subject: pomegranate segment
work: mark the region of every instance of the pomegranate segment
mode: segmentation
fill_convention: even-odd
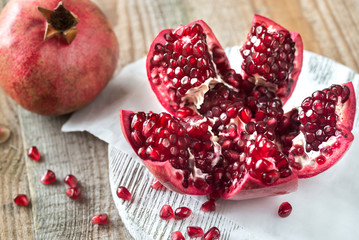
[[[215,78],[219,74],[224,74],[229,68],[229,62],[225,54],[223,49],[209,27],[205,22],[199,20],[184,26],[179,26],[175,29],[167,29],[160,32],[151,45],[147,58],[147,75],[152,88],[158,99],[168,112],[174,114],[179,109],[185,95],[189,95],[188,90],[199,88],[205,81]]]
[[[352,83],[348,83],[341,85],[334,85],[321,91],[315,91],[311,96],[304,99],[299,109],[299,114],[296,120],[300,122],[299,130],[300,134],[293,139],[293,145],[289,152],[289,156],[293,169],[300,178],[306,178],[314,176],[326,170],[338,161],[348,149],[354,137],[351,131],[353,127],[356,105],[356,101],[354,89]]]
[[[27,206],[29,205],[29,201],[27,196],[24,194],[19,194],[15,196],[14,200],[15,204],[19,205],[20,206]]]
[[[248,33],[247,40],[243,45],[240,51],[243,58],[242,66],[243,75],[255,82],[273,87],[276,91],[276,95],[285,103],[291,95],[294,89],[300,73],[302,65],[303,51],[302,39],[298,33],[289,31],[273,21],[260,15],[255,15],[252,22],[252,26],[250,32]]]

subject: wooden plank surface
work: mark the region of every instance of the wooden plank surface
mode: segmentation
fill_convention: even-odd
[[[110,192],[108,178],[107,144],[86,133],[61,133],[60,128],[69,116],[51,118],[36,115],[20,108],[0,90],[0,123],[10,127],[12,134],[10,140],[0,146],[0,239],[131,239],[115,209]],[[144,56],[153,39],[161,29],[187,23],[197,19],[203,19],[209,24],[224,47],[241,44],[246,35],[254,13],[262,14],[279,22],[289,29],[297,31],[302,35],[305,49],[324,55],[348,66],[359,72],[359,0],[258,0],[252,1],[240,0],[212,1],[204,0],[158,0],[96,0],[111,22],[119,39],[121,51],[118,72],[125,65]],[[82,198],[76,202],[70,201],[64,194],[66,187],[61,181],[67,173],[73,173],[79,178],[83,192]],[[55,185],[43,186],[38,179],[47,168],[54,170],[59,180]],[[15,206],[11,198],[18,193],[26,193],[31,199],[31,206],[27,208]],[[90,220],[91,216],[103,212],[109,213],[110,224],[103,226],[93,226]],[[33,162],[26,157],[26,149],[35,144],[42,153],[43,159],[39,162]],[[0,0],[0,8],[6,1]]]

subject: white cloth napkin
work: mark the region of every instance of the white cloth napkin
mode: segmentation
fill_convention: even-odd
[[[242,201],[221,200],[217,202],[217,211],[209,213],[203,213],[200,209],[201,204],[206,201],[206,197],[193,197],[179,194],[166,190],[157,191],[150,188],[152,177],[125,140],[121,131],[118,114],[120,109],[137,111],[141,110],[159,112],[164,111],[151,90],[146,77],[145,62],[144,58],[126,66],[119,75],[115,76],[105,89],[90,105],[75,113],[71,117],[62,127],[62,131],[66,132],[75,131],[88,131],[109,144],[109,154],[110,182],[114,200],[124,223],[135,239],[170,239],[172,232],[179,230],[186,236],[186,226],[200,226],[206,231],[213,226],[217,226],[221,232],[221,239],[359,239],[359,230],[358,226],[359,218],[359,183],[358,179],[359,163],[359,129],[358,113],[355,120],[354,133],[356,139],[347,153],[335,166],[323,173],[313,178],[300,180],[298,190],[290,194],[259,199]],[[286,105],[287,110],[299,105],[303,99],[317,89],[321,89],[335,83],[353,82],[357,93],[359,88],[359,75],[350,69],[331,60],[305,50],[303,68],[295,91],[292,98]],[[174,208],[181,206],[189,206],[193,211],[192,217],[182,221],[164,221],[159,218],[158,214],[163,204],[169,204]],[[120,185],[127,186],[134,196],[132,202],[125,202],[116,196],[116,188]],[[293,207],[292,214],[287,218],[283,219],[277,216],[278,206],[284,201],[289,201]],[[238,66],[238,47],[226,48],[232,67]]]

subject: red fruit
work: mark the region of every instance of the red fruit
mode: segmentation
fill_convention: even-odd
[[[248,77],[253,81],[264,80],[266,85],[272,86],[276,88],[277,96],[282,100],[284,105],[291,95],[295,87],[302,67],[303,51],[303,44],[299,33],[288,30],[271,20],[259,15],[254,15],[252,23],[252,27],[247,37],[247,41],[243,45],[241,49],[241,54],[243,58],[242,66],[243,76]]]
[[[174,214],[173,210],[170,205],[164,205],[161,209],[160,213],[159,214],[160,218],[162,218],[164,220],[169,220],[173,218]]]
[[[278,210],[278,215],[283,218],[284,218],[288,217],[291,213],[292,212],[292,208],[291,204],[290,204],[287,202],[283,202],[280,206]]]
[[[187,226],[187,232],[190,238],[193,238],[202,237],[204,233],[202,228],[200,227],[193,226],[189,226],[188,228]]]
[[[98,225],[103,225],[107,223],[108,221],[108,215],[105,213],[103,214],[96,215],[92,217],[92,223]]]
[[[67,11],[59,0],[12,0],[7,3],[0,14],[0,69],[0,85],[8,95],[23,107],[33,112],[45,115],[60,115],[74,111],[86,105],[98,95],[110,79],[117,65],[119,49],[116,37],[104,15],[93,2],[86,0],[68,0],[64,2]],[[49,19],[51,24],[47,24],[45,16]],[[48,41],[44,41],[45,30]],[[57,11],[52,12],[56,7]]]
[[[178,220],[184,219],[189,217],[192,213],[192,210],[186,207],[180,207],[175,210],[175,219]]]
[[[43,175],[41,178],[41,182],[46,185],[49,184],[53,183],[56,179],[56,176],[54,172],[50,170],[47,170]]]
[[[75,187],[71,187],[66,190],[66,194],[69,198],[73,200],[77,200],[81,195],[81,193],[82,193],[80,188]]]
[[[172,235],[171,240],[185,240],[184,236],[183,235],[180,231],[175,231]]]
[[[120,186],[119,186],[117,190],[117,196],[122,199],[128,201],[130,201],[132,199],[132,195],[126,187]]]
[[[329,88],[319,91],[314,92],[311,97],[306,98],[302,103],[299,109],[300,134],[293,140],[293,145],[288,156],[292,159],[293,164],[299,168],[293,168],[300,178],[306,178],[314,176],[328,169],[342,157],[349,147],[354,138],[351,132],[353,127],[356,107],[356,100],[352,83],[346,83],[342,85],[333,85]],[[297,150],[299,143],[304,143],[299,155]]]
[[[210,200],[202,204],[201,209],[204,212],[215,211],[216,208],[214,200]]]
[[[218,228],[214,227],[213,227],[209,229],[205,234],[203,238],[203,240],[218,240],[220,236],[220,232]]]
[[[321,93],[314,93],[312,98],[316,101],[304,100],[301,107],[284,114],[283,103],[291,94],[301,69],[302,47],[298,33],[291,33],[266,18],[255,16],[255,26],[250,34],[263,33],[263,26],[267,29],[262,42],[275,38],[279,45],[272,42],[277,50],[269,49],[267,54],[273,54],[274,61],[282,61],[284,50],[292,57],[285,63],[281,62],[283,69],[287,64],[286,81],[278,76],[274,79],[266,78],[264,83],[258,79],[258,73],[247,72],[244,78],[229,67],[225,54],[208,26],[200,20],[188,25],[162,31],[153,42],[147,58],[147,72],[152,89],[163,106],[172,114],[164,113],[120,111],[120,117],[122,130],[127,140],[146,166],[161,183],[169,189],[183,194],[200,195],[210,195],[217,192],[222,198],[247,199],[287,193],[297,190],[298,177],[308,177],[319,173],[328,168],[344,154],[353,138],[351,133],[355,111],[355,96],[352,84],[348,83],[346,87],[336,85],[324,91],[324,100]],[[260,45],[253,45],[250,50],[261,51]],[[257,63],[261,65],[261,57],[257,56]],[[297,140],[302,136],[306,136],[302,142]]]
[[[77,185],[78,181],[76,177],[74,175],[70,174],[68,175],[64,178],[64,182],[69,186],[72,188],[75,188]]]
[[[28,149],[28,155],[32,160],[37,161],[39,160],[41,156],[36,146],[34,146]]]
[[[14,202],[18,205],[23,206],[27,206],[29,205],[29,201],[27,196],[24,194],[20,194],[18,195],[14,198]]]

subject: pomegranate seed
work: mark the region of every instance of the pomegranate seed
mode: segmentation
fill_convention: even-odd
[[[41,156],[36,146],[34,146],[28,149],[28,155],[32,160],[37,161],[39,160]]]
[[[182,219],[188,218],[192,213],[192,210],[186,207],[180,207],[175,210],[175,219],[179,220]]]
[[[188,228],[187,226],[187,232],[190,238],[193,238],[202,237],[204,233],[202,228],[200,227],[193,226],[189,226]]]
[[[29,205],[29,201],[27,196],[24,194],[20,194],[16,196],[15,195],[14,202],[18,205],[23,206],[27,206]]]
[[[220,232],[218,228],[217,227],[213,227],[209,229],[205,234],[203,238],[203,240],[218,240],[220,236]]]
[[[66,190],[66,194],[69,198],[73,200],[77,200],[80,197],[81,193],[82,193],[80,188],[75,187],[71,187]]]
[[[267,185],[271,185],[278,180],[280,176],[278,171],[276,170],[271,170],[262,174],[262,179],[263,183],[265,183]]]
[[[159,189],[163,187],[163,185],[157,180],[159,179],[154,178],[152,182],[151,187],[154,189]]]
[[[43,175],[41,178],[41,182],[46,185],[49,184],[53,183],[56,179],[56,176],[54,172],[50,170],[47,170]]]
[[[164,220],[169,220],[173,218],[174,214],[173,210],[170,205],[164,205],[161,209],[161,210],[159,214],[160,218]]]
[[[180,231],[177,231],[173,233],[171,239],[172,240],[185,240],[184,236],[183,235]]]
[[[219,192],[215,191],[216,192],[213,192],[207,196],[209,200],[211,200],[215,201],[219,199],[220,197],[220,196]]]
[[[69,174],[71,175],[67,175],[64,179],[64,182],[69,186],[72,188],[76,187],[78,182],[77,178],[73,175]]]
[[[280,206],[278,210],[278,215],[283,218],[285,218],[289,216],[291,214],[292,210],[292,206],[287,202],[283,202]]]
[[[128,201],[130,201],[132,199],[132,195],[126,187],[120,186],[119,186],[117,190],[117,196],[122,199]]]
[[[215,203],[213,200],[210,200],[202,204],[201,209],[204,212],[215,211],[216,208]]]
[[[105,213],[103,214],[96,215],[92,217],[92,223],[98,225],[103,225],[107,223],[108,221],[108,215]]]
[[[320,165],[324,164],[326,160],[326,158],[322,155],[321,155],[316,158],[316,162]]]

